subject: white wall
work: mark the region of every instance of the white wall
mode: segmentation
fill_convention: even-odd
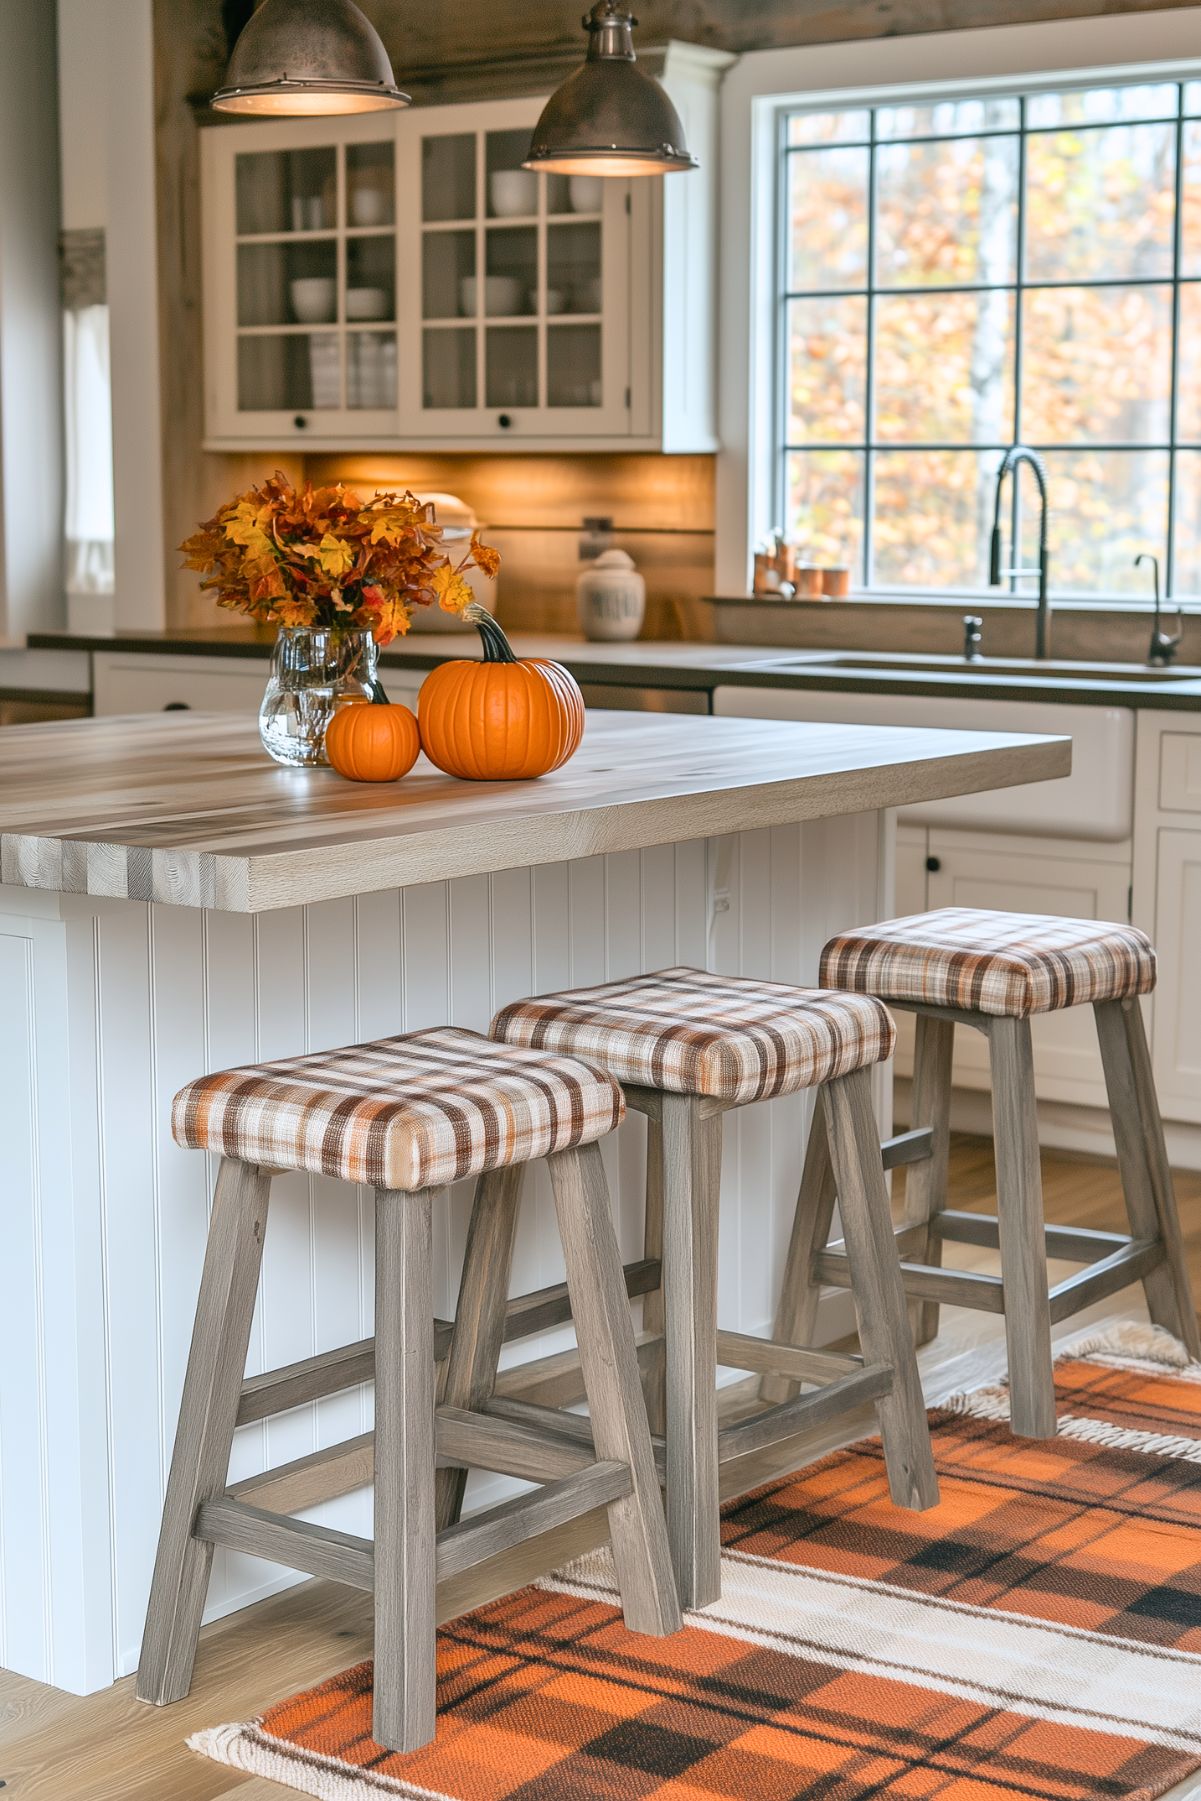
[[[31,626],[59,624],[63,608],[62,559],[62,488],[61,339],[58,255],[59,198],[56,81],[55,14],[42,0],[4,0],[4,55],[0,62],[0,644],[19,643]]]
[[[155,135],[152,0],[58,0],[63,223],[65,228],[105,230],[113,389],[113,435],[116,524],[116,617],[118,626],[154,628],[165,624],[165,600],[155,177]]]

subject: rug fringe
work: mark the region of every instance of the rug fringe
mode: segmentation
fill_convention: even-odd
[[[1076,1361],[1098,1362],[1110,1367],[1157,1372],[1171,1371],[1177,1379],[1201,1383],[1201,1363],[1193,1362],[1184,1346],[1162,1327],[1144,1322],[1126,1321],[1086,1333],[1058,1348],[1053,1362]],[[997,1382],[956,1391],[936,1404],[938,1409],[1002,1422],[1009,1419],[1009,1383],[1005,1375]],[[1185,1451],[1167,1453],[1184,1456]]]
[[[362,1801],[364,1788],[407,1801],[452,1801],[446,1795],[359,1767],[350,1775],[344,1774],[346,1764],[310,1750],[300,1751],[293,1746],[286,1752],[276,1748],[276,1742],[255,1722],[229,1723],[199,1731],[185,1740],[188,1749],[219,1763],[303,1792],[317,1801]]]

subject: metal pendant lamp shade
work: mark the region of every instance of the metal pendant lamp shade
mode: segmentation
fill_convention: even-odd
[[[387,110],[408,105],[409,97],[397,88],[390,60],[377,31],[353,0],[263,0],[242,31],[234,47],[223,86],[213,95],[211,104],[217,110],[255,116],[318,116]]]
[[[587,61],[552,94],[535,128],[525,167],[556,173],[630,177],[697,168],[696,159],[688,152],[679,115],[661,84],[637,68],[631,30],[637,22],[619,0],[599,0],[582,22],[589,35]]]

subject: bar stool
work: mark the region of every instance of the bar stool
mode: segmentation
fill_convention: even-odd
[[[781,1441],[869,1400],[876,1405],[893,1500],[919,1510],[936,1504],[937,1489],[924,1406],[900,1281],[871,1094],[871,1066],[891,1055],[896,1029],[878,1002],[678,967],[620,982],[521,1001],[498,1012],[489,1031],[502,1042],[577,1056],[620,1080],[629,1104],[649,1118],[646,1259],[660,1265],[650,1316],[662,1319],[665,1344],[665,1476],[668,1531],[680,1597],[686,1606],[704,1606],[720,1593],[720,1465]],[[846,1357],[718,1330],[716,1316],[721,1116],[732,1108],[818,1086],[829,1126],[829,1151],[842,1198],[862,1356]],[[719,1430],[715,1373],[718,1365],[757,1371],[775,1369],[821,1388]],[[490,1352],[473,1362],[471,1395],[487,1394],[495,1366]]]
[[[391,1749],[414,1750],[435,1735],[435,1624],[505,1590],[494,1565],[474,1595],[462,1577],[500,1555],[600,1509],[606,1517],[627,1624],[642,1633],[668,1634],[681,1624],[632,1334],[598,1144],[625,1116],[620,1089],[610,1078],[569,1059],[500,1046],[472,1032],[439,1029],[201,1077],[175,1097],[172,1125],[178,1143],[222,1155],[136,1684],[139,1697],[162,1705],[184,1696],[190,1683],[214,1546],[218,1544],[375,1592],[374,1737]],[[432,1301],[431,1220],[450,1183],[478,1173],[472,1236],[486,1236],[494,1200],[515,1191],[514,1169],[541,1157],[548,1161],[593,1430],[589,1446],[435,1401],[436,1326]],[[375,1338],[244,1382],[243,1375],[262,1254],[272,1174],[301,1169],[375,1187]],[[227,1488],[227,1469],[234,1427],[367,1380],[375,1373],[375,1431]],[[435,1464],[480,1467],[544,1485],[435,1536]],[[288,1516],[373,1479],[375,1542]],[[495,1273],[503,1304],[508,1267]]]
[[[1135,1281],[1142,1282],[1151,1319],[1178,1337],[1196,1358],[1201,1348],[1139,999],[1156,985],[1155,954],[1145,934],[1127,924],[950,908],[853,929],[832,939],[823,952],[820,979],[829,989],[873,995],[918,1016],[906,1209],[897,1233],[905,1290],[920,1305],[917,1338],[923,1343],[936,1333],[940,1303],[1004,1314],[1014,1433],[1039,1438],[1057,1431],[1050,1327]],[[1130,1229],[1128,1235],[1045,1225],[1031,1041],[1030,1016],[1087,1004],[1093,1006]],[[995,1218],[948,1208],[947,1179],[953,1036],[956,1025],[972,1026],[988,1038],[992,1084],[998,1212]],[[851,1272],[843,1244],[826,1245],[835,1181],[820,1174],[820,1235],[791,1254],[775,1330],[787,1333],[810,1317],[821,1282],[847,1287]],[[942,1270],[941,1246],[946,1241],[1000,1249],[1001,1275]],[[1049,1289],[1048,1256],[1085,1266]]]

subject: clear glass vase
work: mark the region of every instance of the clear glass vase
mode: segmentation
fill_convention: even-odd
[[[338,705],[371,698],[376,680],[378,649],[370,632],[358,629],[280,628],[273,652],[271,673],[258,716],[263,747],[277,762],[296,767],[314,767],[327,765],[324,742],[326,728]]]

